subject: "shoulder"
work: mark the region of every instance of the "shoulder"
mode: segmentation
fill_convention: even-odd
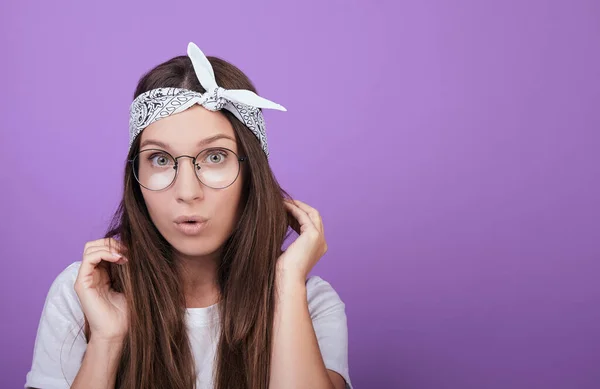
[[[74,288],[74,284],[81,264],[80,260],[72,263],[62,270],[54,279],[50,288],[50,292],[65,292]]]
[[[319,276],[315,276],[308,277],[306,284],[308,304],[311,317],[314,320],[338,311],[345,312],[345,305],[337,292],[330,283]]]
[[[65,268],[56,276],[52,286],[55,287],[60,287],[64,285],[69,285],[73,286],[79,270],[82,261],[77,261],[70,264]]]
[[[79,261],[72,263],[62,270],[54,279],[50,287],[46,298],[45,309],[50,311],[55,310],[60,311],[75,316],[80,316],[80,303],[74,288],[75,283],[81,262]]]
[[[73,381],[79,369],[86,347],[86,341],[83,334],[84,316],[78,297],[74,289],[74,285],[81,262],[74,262],[62,270],[55,278],[48,291],[39,323],[34,345],[33,358],[31,368],[26,377],[26,387],[47,388],[69,388],[69,382]]]
[[[337,373],[343,377],[346,383],[346,388],[352,388],[349,374],[348,359],[348,336],[347,319],[345,311],[345,305],[339,295],[330,283],[318,276],[313,276],[308,279],[306,283],[308,306],[314,329],[324,363],[327,369]]]

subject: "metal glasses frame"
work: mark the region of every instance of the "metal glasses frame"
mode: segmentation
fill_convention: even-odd
[[[140,150],[133,159],[127,159],[128,163],[131,163],[134,176],[139,185],[151,191],[161,191],[166,189],[173,185],[178,177],[179,171],[178,167],[179,163],[178,159],[184,157],[191,158],[194,170],[195,171],[199,170],[199,167],[196,163],[198,156],[205,151],[211,149],[222,149],[232,153],[236,157],[238,164],[238,170],[235,178],[230,184],[224,187],[220,187],[216,188],[208,185],[201,180],[197,173],[195,175],[199,182],[204,185],[213,189],[224,189],[234,184],[239,176],[241,168],[241,162],[247,161],[248,157],[240,157],[233,150],[223,147],[209,147],[200,151],[196,156],[182,155],[175,157],[167,151],[162,149],[154,149],[156,148]],[[173,161],[175,161],[173,168],[176,172],[171,183],[162,189],[151,189],[143,185],[138,179],[136,169],[135,162],[140,154],[148,151],[158,151],[166,154],[171,157]]]

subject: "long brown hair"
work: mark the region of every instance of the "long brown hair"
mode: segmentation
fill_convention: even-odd
[[[272,330],[274,312],[275,264],[287,235],[290,220],[282,201],[288,195],[277,182],[257,138],[230,112],[222,110],[234,128],[240,152],[248,157],[247,164],[241,172],[244,180],[241,217],[230,237],[224,242],[221,261],[218,268],[218,284],[221,298],[219,308],[221,330],[216,353],[214,375],[215,389],[267,388],[269,382]],[[185,322],[185,300],[174,261],[172,248],[152,223],[139,186],[133,174],[131,164],[125,165],[123,197],[105,236],[119,239],[126,249],[124,255],[130,260],[126,266],[107,264],[113,288],[125,294],[130,314],[130,324],[118,369],[115,388],[120,389],[164,388],[179,389],[190,389],[195,387],[196,374]],[[157,66],[141,77],[134,94],[134,98],[146,91],[160,87],[179,87],[205,93],[197,79],[188,56],[177,56]],[[227,89],[247,89],[256,92],[254,85],[240,69],[220,58],[208,56],[218,84]],[[126,158],[131,161],[139,150],[140,136],[138,136]],[[89,327],[86,320],[85,333],[89,340]]]

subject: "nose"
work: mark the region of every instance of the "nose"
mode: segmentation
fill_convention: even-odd
[[[203,186],[196,174],[196,167],[194,164],[194,157],[186,156],[178,156],[177,176],[174,185],[174,191],[178,201],[187,202],[203,198],[204,192]],[[183,157],[185,159],[179,159]]]

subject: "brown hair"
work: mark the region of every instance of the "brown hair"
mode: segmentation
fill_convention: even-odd
[[[214,373],[215,389],[267,388],[269,383],[272,328],[274,312],[275,263],[281,252],[290,221],[282,200],[290,197],[278,184],[257,138],[230,111],[222,110],[234,128],[240,154],[248,157],[247,164],[242,171],[244,181],[241,217],[230,237],[224,242],[221,261],[218,270],[218,284],[221,296],[219,308],[221,330],[217,348]],[[150,219],[139,185],[133,175],[131,164],[125,166],[123,196],[105,237],[118,237],[126,249],[124,255],[130,260],[126,266],[107,264],[113,288],[125,295],[130,313],[129,328],[118,369],[115,387],[119,389],[156,388],[186,389],[195,388],[196,375],[193,357],[185,324],[186,306],[170,244],[163,238]],[[146,91],[160,87],[179,87],[205,93],[197,79],[188,56],[178,56],[157,66],[141,77],[133,98]],[[241,70],[224,60],[208,55],[218,84],[227,89],[247,89],[256,92],[254,85]],[[139,150],[140,137],[138,135],[126,159],[131,160]],[[89,327],[86,320],[85,333],[89,340]]]

